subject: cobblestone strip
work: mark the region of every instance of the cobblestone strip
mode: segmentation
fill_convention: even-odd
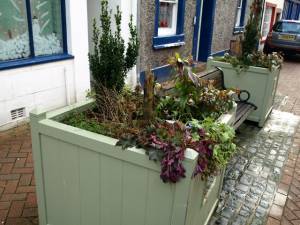
[[[227,168],[220,202],[210,224],[231,224],[235,225],[258,224],[266,224],[268,211],[275,212],[280,215],[280,209],[285,203],[286,198],[282,193],[277,191],[279,186],[282,189],[287,188],[286,183],[291,182],[289,177],[285,176],[281,176],[286,167],[284,167],[285,163],[294,163],[292,155],[288,159],[288,154],[293,142],[293,138],[300,118],[289,113],[276,111],[274,110],[265,127],[260,129],[252,125],[243,125],[239,130],[237,137],[237,143],[241,151],[232,159]],[[276,202],[276,206],[272,206],[272,202]]]
[[[296,134],[293,141],[293,144],[290,151],[288,160],[285,164],[282,177],[276,193],[276,198],[275,198],[270,211],[268,220],[266,225],[280,225],[278,224],[287,225],[300,225],[300,153],[300,126],[299,126]]]
[[[28,126],[23,126],[4,132],[0,132],[0,224],[11,225],[34,225],[38,224],[37,206],[35,190],[35,185],[33,171],[33,166],[30,133]]]

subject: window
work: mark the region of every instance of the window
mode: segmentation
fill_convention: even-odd
[[[287,22],[277,22],[274,26],[273,30],[276,32],[287,33],[296,34],[300,34],[300,23],[298,22],[291,22],[285,21]]]
[[[41,56],[45,57],[61,55],[66,53],[65,33],[64,14],[64,0],[0,0],[0,65],[7,62],[7,63],[12,60],[25,59],[29,59],[31,60]]]
[[[62,24],[61,9],[60,0],[43,0],[45,1],[37,0],[30,0],[31,5],[32,23],[33,38],[35,54],[36,56],[47,55],[59,54],[63,53],[63,45]]]
[[[235,24],[235,27],[240,27],[241,16],[242,10],[242,6],[243,0],[238,0],[237,12]]]
[[[177,46],[184,45],[184,22],[185,4],[185,0],[155,0],[156,7],[155,30],[153,41],[153,45],[154,49],[158,49]]]
[[[177,19],[178,5],[177,0],[160,0],[159,13],[160,11],[159,17],[159,21],[158,36],[176,35]]]
[[[238,0],[238,2],[236,14],[235,25],[234,32],[237,33],[242,32],[244,29],[244,23],[246,10],[247,4],[247,0]]]
[[[271,7],[267,7],[265,11],[264,20],[263,19],[262,35],[262,39],[265,39],[267,36],[270,30],[271,26],[273,12],[273,8]]]
[[[1,48],[0,55],[0,61],[5,60],[24,58],[29,57],[30,53],[29,38],[26,9],[25,1],[15,1],[1,0],[0,3],[0,50]]]

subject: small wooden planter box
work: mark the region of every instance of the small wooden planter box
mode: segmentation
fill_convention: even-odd
[[[206,190],[207,183],[198,178],[191,179],[197,159],[197,153],[192,150],[187,150],[185,164],[187,177],[176,184],[164,184],[160,178],[160,164],[149,160],[142,149],[133,148],[125,150],[115,146],[117,140],[112,138],[87,131],[60,123],[58,119],[75,110],[83,110],[90,106],[91,102],[86,102],[47,113],[32,112],[30,116],[31,122],[33,152],[34,156],[34,166],[37,190],[40,225],[182,225],[199,225],[207,223],[216,206],[224,174],[214,178],[210,189]],[[225,123],[230,124],[234,121],[235,109],[229,114],[223,115],[220,119]]]
[[[269,69],[256,67],[251,67],[246,71],[239,73],[233,68],[231,64],[218,61],[215,61],[211,58],[209,58],[208,63],[208,68],[217,67],[223,71],[224,75],[224,84],[226,88],[238,88],[242,90],[248,90],[251,96],[248,102],[250,102],[257,106],[257,110],[251,113],[247,119],[251,121],[258,122],[260,127],[263,127],[264,124],[269,115],[272,110],[280,73],[280,68],[273,68],[272,72]]]

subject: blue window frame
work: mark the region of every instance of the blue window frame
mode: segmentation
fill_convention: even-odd
[[[155,0],[156,9],[155,18],[155,25],[153,41],[153,49],[159,49],[171,47],[180,46],[185,44],[184,39],[185,38],[184,31],[184,27],[185,5],[185,0]]]
[[[65,0],[45,0],[41,1],[33,0],[25,0],[19,2],[16,4],[11,4],[10,1],[1,1],[0,5],[0,9],[4,9],[4,17],[0,18],[0,30],[2,37],[0,34],[0,46],[2,49],[2,56],[0,53],[0,70],[9,69],[32,65],[69,59],[74,57],[68,54],[65,7]],[[18,46],[18,50],[15,46],[14,45]],[[15,51],[15,54],[10,53]]]
[[[234,33],[240,33],[244,31],[245,23],[245,17],[247,5],[247,0],[238,0],[238,4],[236,12],[236,17],[235,22]]]

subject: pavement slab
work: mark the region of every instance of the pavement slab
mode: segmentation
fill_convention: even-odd
[[[282,179],[285,183],[289,184],[292,180],[287,176],[282,178],[285,163],[290,160],[288,156],[293,142],[294,134],[296,133],[300,118],[290,113],[274,110],[263,129],[251,124],[245,123],[238,129],[236,141],[239,149],[237,154],[232,159],[226,169],[223,187],[219,204],[210,224],[228,224],[237,225],[254,224],[261,225],[266,223],[270,211],[275,217],[280,218],[284,210],[276,205],[284,206],[286,200],[286,196],[276,191]],[[273,206],[273,200],[278,204]]]

